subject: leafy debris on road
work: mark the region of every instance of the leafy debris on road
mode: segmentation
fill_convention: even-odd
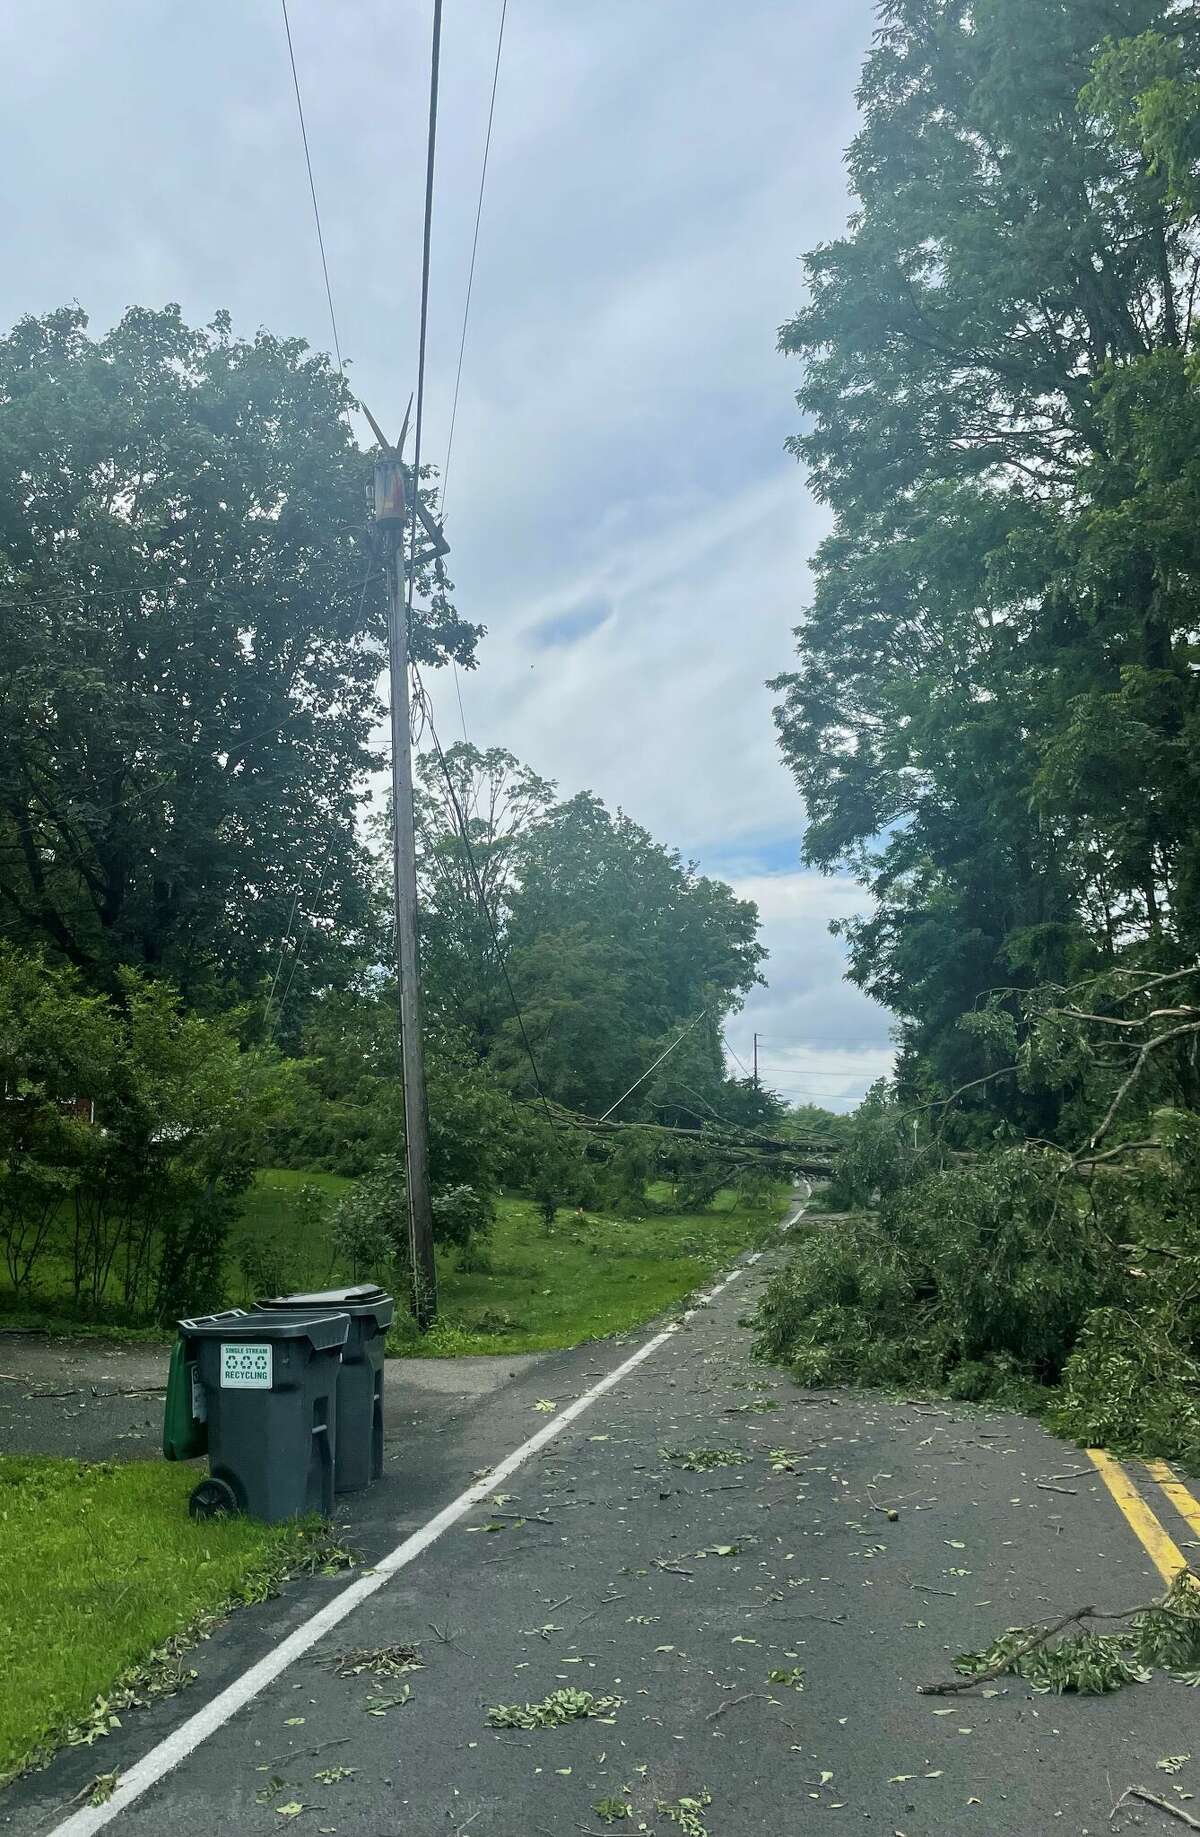
[[[740,1449],[723,1447],[701,1447],[693,1449],[660,1449],[660,1458],[687,1471],[705,1472],[720,1468],[747,1465],[751,1457]]]
[[[618,1709],[623,1706],[625,1699],[614,1695],[596,1697],[590,1691],[565,1688],[550,1693],[538,1703],[532,1703],[491,1706],[487,1712],[487,1721],[490,1727],[531,1729],[561,1726],[573,1720],[592,1718],[612,1722]]]
[[[679,1828],[688,1837],[710,1837],[700,1815],[712,1802],[712,1793],[703,1788],[697,1796],[684,1796],[673,1802],[656,1801],[656,1810]]]
[[[633,1814],[632,1805],[624,1799],[613,1797],[607,1797],[596,1802],[592,1808],[595,1814],[608,1824],[631,1818]]]
[[[1154,1669],[1162,1670],[1179,1682],[1200,1683],[1200,1576],[1183,1569],[1159,1601],[1108,1614],[1087,1605],[1040,1626],[1010,1628],[984,1650],[962,1654],[954,1663],[960,1678],[918,1687],[922,1694],[952,1694],[1005,1674],[1019,1676],[1037,1692],[1101,1694],[1149,1679]],[[1094,1619],[1129,1622],[1121,1631],[1104,1634],[1082,1631],[1048,1643],[1068,1627]]]
[[[329,1664],[334,1674],[341,1677],[359,1677],[365,1673],[380,1679],[398,1678],[413,1670],[423,1668],[424,1662],[419,1646],[402,1642],[374,1648],[349,1648],[316,1661]]]
[[[411,1700],[412,1694],[411,1685],[405,1684],[399,1693],[387,1696],[377,1695],[370,1695],[365,1699],[364,1707],[369,1715],[380,1717],[386,1714],[392,1708],[404,1706]]]
[[[107,1803],[112,1797],[119,1779],[119,1769],[97,1774],[87,1789],[87,1802],[89,1806],[97,1807]]]

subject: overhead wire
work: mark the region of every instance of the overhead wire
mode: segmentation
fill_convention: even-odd
[[[439,493],[439,512],[444,522],[470,312],[495,112],[508,0],[502,0],[474,226],[448,434]],[[451,658],[453,678],[463,742],[469,744],[469,740],[457,661]]]
[[[287,0],[281,0],[291,70],[320,256],[336,357],[339,372],[344,378],[344,369],[318,202],[303,106],[288,12]]]
[[[710,1012],[708,1008],[699,1013],[638,1078],[621,1095],[597,1121],[603,1124],[633,1091],[637,1089],[699,1023]]]
[[[410,521],[405,611],[406,620],[410,628],[416,568],[417,539],[429,308],[431,239],[435,168],[443,0],[434,0],[423,234],[418,362],[414,446],[412,507]]]
[[[468,276],[447,444],[442,473],[440,508],[444,518],[460,390],[479,239],[495,112],[508,0],[502,0],[494,66]]]

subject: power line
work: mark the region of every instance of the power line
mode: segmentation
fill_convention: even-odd
[[[447,445],[442,474],[440,509],[444,516],[468,326],[492,134],[508,0],[502,0],[487,124],[461,333]]]
[[[419,342],[413,474],[413,499],[411,516],[405,614],[410,630],[416,566],[417,538],[428,321],[432,216],[435,166],[442,15],[442,0],[434,0],[433,30],[430,75],[430,91],[423,241]]]
[[[697,1015],[677,1037],[609,1108],[597,1121],[604,1123],[627,1097],[642,1084],[709,1012],[707,1008]]]
[[[881,1042],[875,1039],[862,1038],[848,1039],[844,1035],[822,1036],[807,1034],[800,1036],[768,1036],[760,1031],[758,1035],[760,1042],[768,1039],[771,1043],[802,1048],[811,1043],[833,1044],[848,1047],[872,1048],[879,1051],[894,1050],[894,1042]]]
[[[288,12],[287,0],[281,0],[290,63],[311,197],[334,344],[339,372],[344,378],[344,370],[317,197]]]
[[[455,433],[466,342],[489,159],[508,0],[502,2],[473,235],[448,436],[439,493],[439,509],[444,522],[451,460]],[[463,740],[469,744],[469,740],[457,661],[452,658],[453,679]]]

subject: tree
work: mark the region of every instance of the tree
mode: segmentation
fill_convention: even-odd
[[[612,816],[598,798],[584,792],[548,811],[530,831],[523,851],[519,884],[511,899],[506,937],[511,973],[539,1063],[546,1059],[550,1092],[573,1106],[599,1114],[647,1068],[680,1027],[710,1009],[707,1055],[718,1079],[722,1071],[716,1026],[758,981],[765,950],[758,941],[758,909],[723,883],[704,877],[622,812]],[[513,1021],[504,1022],[499,1050],[513,1080],[528,1089],[532,1073],[521,1068],[521,1043]],[[645,1092],[621,1112],[628,1119],[647,1112]]]
[[[777,680],[780,742],[807,804],[809,860],[858,873],[878,900],[872,918],[846,927],[852,978],[902,1015],[906,1076],[949,1089],[992,1069],[982,1041],[957,1024],[987,990],[1069,980],[1130,954],[1163,968],[1194,955],[1200,939],[1200,831],[1194,817],[1200,689],[1194,665],[1200,573],[1200,401],[1193,315],[1200,261],[1195,113],[1200,43],[1193,18],[1164,0],[1060,0],[889,0],[860,87],[864,121],[848,157],[857,206],[847,235],[807,257],[810,302],[781,332],[781,347],[805,362],[799,402],[811,423],[792,443],[836,521],[816,560],[816,598],[798,637],[799,667]],[[1057,1130],[1055,1098],[999,1082],[976,1101],[1042,1136]]]
[[[503,749],[478,750],[464,743],[421,762],[417,804],[423,972],[431,1012],[463,1032],[503,1085],[525,1099],[538,1094],[526,1042],[532,1046],[543,1091],[567,1107],[599,1113],[613,1103],[687,1023],[709,1008],[709,1026],[686,1045],[689,1062],[701,1054],[710,1101],[724,1077],[718,1023],[760,978],[757,910],[722,883],[704,877],[622,812],[613,815],[590,792],[555,802],[555,787]],[[622,1115],[645,1114],[654,1094],[649,1086]],[[460,828],[466,826],[478,889]],[[509,982],[523,1019],[514,1015]]]
[[[275,1012],[288,989],[335,980],[371,922],[368,863],[356,822],[373,751],[384,615],[384,584],[364,538],[364,465],[344,417],[351,397],[325,358],[267,332],[235,340],[226,314],[195,330],[173,305],[157,312],[134,308],[107,335],[93,340],[79,307],[21,320],[0,343],[0,911],[9,934],[78,967],[93,986],[114,990],[123,963],[173,977],[189,1001],[219,1002],[261,986],[276,965]],[[471,662],[476,635],[436,592],[413,637],[418,660]]]
[[[503,934],[529,833],[553,803],[555,787],[503,748],[480,750],[465,741],[446,749],[443,762],[434,752],[419,758],[415,809],[417,834],[422,973],[427,1008],[467,1031],[481,1054],[488,1052],[505,1006],[505,992],[492,936]]]
[[[2,945],[0,949],[0,1241],[10,1282],[18,1293],[36,1290],[44,1257],[52,1250],[70,1269],[75,1307],[120,1306],[128,1317],[162,1320],[194,1304],[213,1306],[223,1297],[225,1237],[251,1178],[266,1126],[287,1104],[291,1074],[274,1053],[239,1050],[236,1014],[215,1021],[183,1013],[176,992],[164,981],[123,969],[117,998],[90,994],[76,971]]]

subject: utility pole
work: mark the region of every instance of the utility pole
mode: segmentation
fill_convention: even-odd
[[[759,1034],[754,1031],[753,1038],[753,1087],[756,1094],[759,1090],[758,1047]]]
[[[398,980],[403,1081],[408,1233],[413,1286],[412,1307],[419,1328],[424,1332],[437,1316],[437,1280],[433,1241],[429,1162],[428,1113],[422,1035],[409,683],[409,633],[403,548],[409,513],[401,452],[408,420],[397,447],[391,448],[367,411],[382,450],[374,465],[373,514],[387,577],[389,616],[389,669],[391,710],[395,951]],[[445,552],[447,545],[418,502],[422,523],[434,541],[433,553]],[[411,567],[424,557],[410,556]]]

